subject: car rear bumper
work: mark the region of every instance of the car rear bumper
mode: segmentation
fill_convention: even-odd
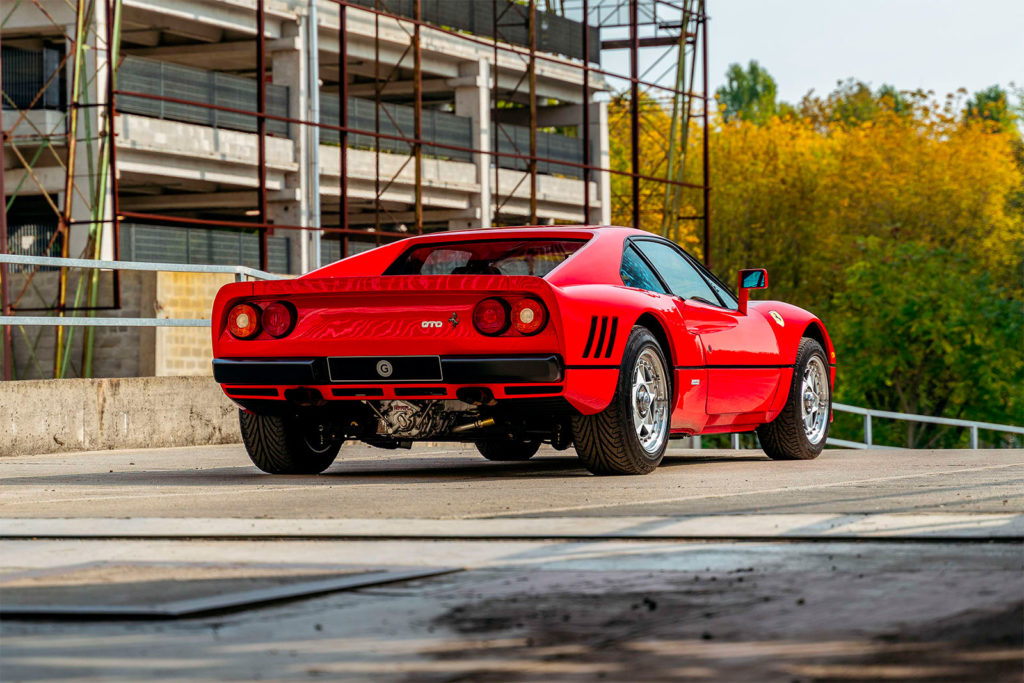
[[[386,376],[368,377],[363,367],[356,368],[356,374],[347,376],[332,369],[326,357],[277,359],[214,359],[213,364],[214,379],[220,384],[237,386],[312,385],[432,383],[436,384],[549,383],[562,382],[565,372],[564,362],[558,354],[499,356],[443,356],[439,357],[440,377],[415,376],[419,368],[410,369],[410,376],[403,376],[398,371]],[[385,361],[390,367],[401,368],[403,360],[410,357],[361,357],[373,368]]]

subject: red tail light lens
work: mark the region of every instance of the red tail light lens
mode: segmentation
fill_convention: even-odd
[[[506,301],[495,298],[481,300],[474,309],[473,318],[474,327],[481,333],[490,336],[500,335],[508,329],[511,323],[510,316],[510,308]]]
[[[537,299],[523,298],[515,302],[512,307],[512,323],[515,330],[524,335],[532,335],[537,333],[545,326],[547,315],[544,305]]]
[[[243,303],[235,306],[231,309],[228,315],[228,328],[231,334],[237,338],[242,339],[249,339],[256,336],[260,330],[260,323],[261,313],[258,307],[251,304]]]
[[[273,337],[282,338],[291,332],[294,326],[297,317],[293,306],[286,302],[278,301],[267,305],[262,314],[262,325],[264,330]]]

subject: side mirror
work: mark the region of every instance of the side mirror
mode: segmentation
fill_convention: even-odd
[[[767,288],[768,281],[767,276],[767,270],[760,268],[754,269],[744,269],[739,271],[738,278],[739,302],[739,312],[745,315],[747,312],[747,306],[749,298],[749,291],[752,289],[762,289]]]

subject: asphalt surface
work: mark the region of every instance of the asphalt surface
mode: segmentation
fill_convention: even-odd
[[[404,681],[605,680],[847,681],[852,680],[1019,681],[1024,670],[1024,451],[828,451],[812,462],[772,462],[756,451],[672,451],[659,471],[645,477],[593,477],[578,467],[572,452],[544,451],[526,463],[487,463],[472,449],[442,446],[392,452],[347,445],[335,465],[322,476],[271,477],[254,470],[239,446],[27,456],[0,460],[0,608],[30,591],[44,600],[96,602],[220,593],[262,581],[378,570],[459,569],[455,573],[180,619],[5,618],[0,625],[0,680],[400,680]]]

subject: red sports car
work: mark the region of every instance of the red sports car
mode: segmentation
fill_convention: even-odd
[[[240,426],[246,448],[255,466],[269,473],[318,473],[332,464],[344,440],[358,440],[384,448],[406,448],[418,440],[471,442],[489,460],[527,460],[546,442],[558,450],[574,446],[582,464],[594,474],[644,474],[659,466],[670,437],[756,430],[766,454],[775,459],[811,459],[821,452],[829,431],[835,355],[823,323],[810,312],[778,301],[748,301],[749,290],[768,285],[764,269],[740,270],[737,295],[673,242],[639,230],[614,227],[551,227],[434,233],[393,243],[345,259],[295,279],[227,284],[216,297],[213,312],[214,377],[240,408]]]

